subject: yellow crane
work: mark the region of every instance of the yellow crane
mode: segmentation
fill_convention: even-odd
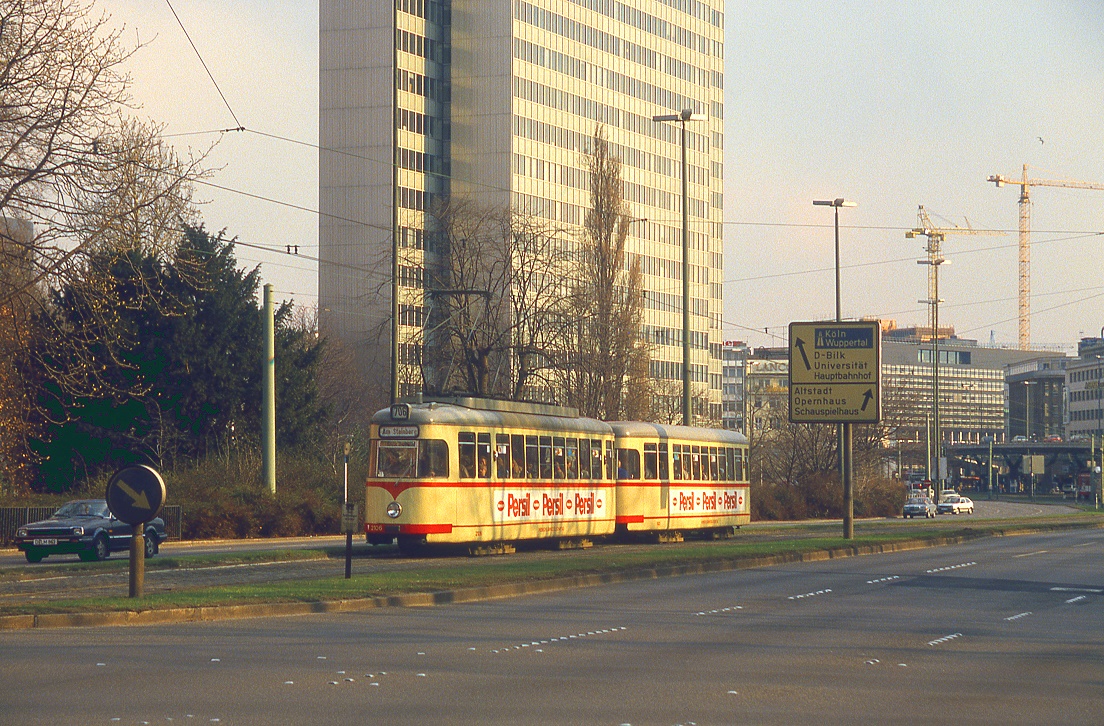
[[[1009,184],[1020,185],[1019,214],[1019,263],[1018,286],[1018,341],[1020,350],[1028,350],[1030,346],[1030,212],[1031,208],[1030,191],[1031,186],[1042,186],[1100,190],[1104,190],[1104,184],[1070,180],[1033,179],[1028,177],[1028,166],[1024,163],[1021,178],[1017,180],[1013,178],[1000,175],[991,175],[986,179],[999,187]]]
[[[933,414],[930,421],[931,429],[929,441],[934,443],[935,466],[929,459],[929,479],[935,478],[932,473],[938,471],[938,460],[941,455],[941,446],[939,404],[939,303],[943,301],[939,297],[938,273],[939,267],[947,262],[942,253],[942,243],[947,235],[1003,235],[1003,232],[994,230],[976,230],[970,227],[952,227],[940,228],[933,225],[925,207],[920,204],[918,212],[918,226],[904,234],[908,238],[927,237],[927,258],[916,262],[929,265],[928,278],[928,299],[918,301],[929,305],[930,340],[932,344],[931,362],[932,366],[932,401]]]

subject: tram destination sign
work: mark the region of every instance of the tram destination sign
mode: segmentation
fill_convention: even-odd
[[[881,360],[881,330],[878,322],[796,322],[789,325],[789,367],[790,421],[796,423],[877,423],[881,416],[880,366]]]

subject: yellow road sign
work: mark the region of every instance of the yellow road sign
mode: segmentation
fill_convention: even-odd
[[[880,421],[880,325],[876,322],[806,322],[790,324],[790,421],[797,423],[872,423]]]

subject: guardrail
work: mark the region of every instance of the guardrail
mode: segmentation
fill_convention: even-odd
[[[47,507],[0,507],[0,545],[6,546],[10,545],[19,526],[31,522],[47,519],[58,509],[55,505]],[[165,505],[159,515],[165,521],[165,526],[169,539],[180,539],[182,531],[182,513],[180,505]]]

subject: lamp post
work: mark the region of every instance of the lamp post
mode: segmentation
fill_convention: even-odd
[[[849,423],[837,424],[837,437],[840,478],[843,489],[844,503],[843,501],[844,538],[853,538],[853,482],[852,459],[852,429]],[[835,305],[836,321],[841,322],[840,248],[839,235],[839,211],[841,207],[856,207],[858,203],[840,198],[830,200],[814,200],[813,205],[834,207],[835,253]]]
[[[679,122],[681,126],[681,180],[682,202],[682,284],[683,328],[682,332],[683,356],[682,374],[683,378],[683,392],[682,403],[683,425],[690,426],[692,422],[690,368],[690,304],[689,271],[689,236],[687,142],[688,138],[687,121],[703,121],[707,119],[707,115],[694,113],[692,109],[683,109],[679,114],[665,114],[653,116],[653,122]]]

